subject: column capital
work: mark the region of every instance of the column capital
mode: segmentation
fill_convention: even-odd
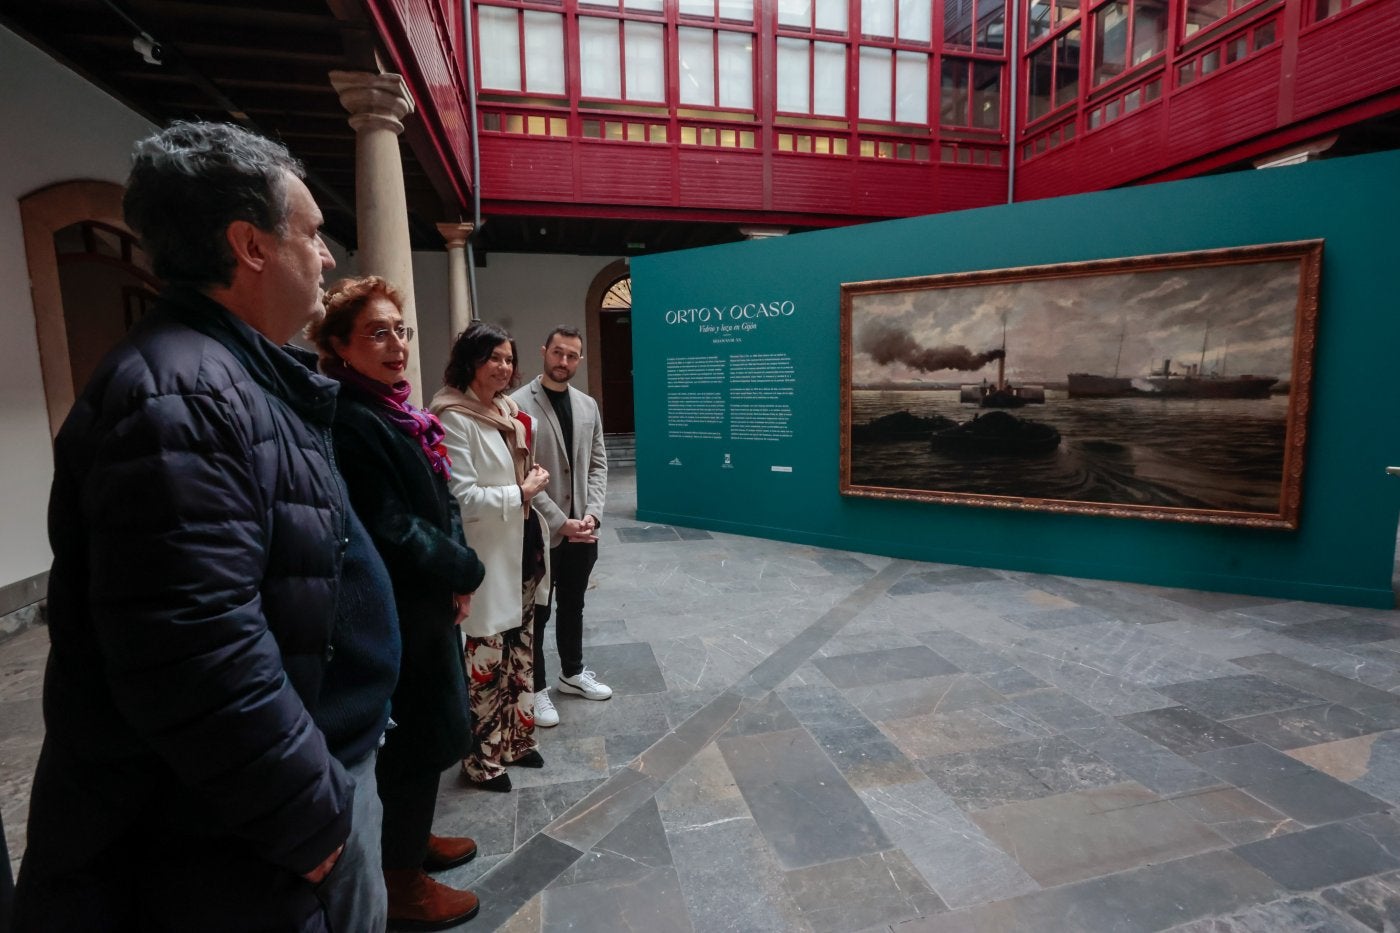
[[[357,132],[363,127],[377,127],[390,129],[397,135],[404,130],[402,119],[416,110],[412,96],[402,76],[396,74],[344,71],[331,71],[329,75],[331,84],[338,94],[343,107],[350,113],[349,123]]]
[[[463,248],[474,230],[474,223],[436,223],[437,230],[443,237],[449,250]]]

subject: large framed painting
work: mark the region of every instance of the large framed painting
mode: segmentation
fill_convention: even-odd
[[[1316,327],[1322,240],[1174,254],[842,284],[841,493],[853,496],[1296,530],[1299,513]]]

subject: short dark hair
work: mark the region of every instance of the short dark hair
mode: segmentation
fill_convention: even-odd
[[[560,336],[577,339],[583,344],[583,338],[580,332],[577,328],[570,326],[561,324],[554,327],[547,336],[544,346],[546,349],[550,346],[555,336]]]
[[[478,321],[473,323],[454,341],[444,373],[445,384],[460,391],[466,391],[474,379],[477,369],[491,357],[493,351],[503,342],[509,343],[515,363],[508,389],[519,385],[519,357],[515,340],[502,328],[494,324]]]
[[[156,275],[167,282],[202,287],[231,284],[235,261],[224,233],[231,222],[245,220],[262,230],[285,233],[289,210],[286,175],[305,178],[304,166],[282,145],[231,124],[177,121],[162,131],[137,143],[123,201],[124,221],[138,234]]]
[[[402,314],[404,306],[402,293],[384,278],[376,275],[341,279],[325,291],[325,316],[307,328],[307,337],[318,349],[323,360],[336,357],[334,342],[348,343],[355,323],[364,307],[375,297],[382,297],[390,301]]]

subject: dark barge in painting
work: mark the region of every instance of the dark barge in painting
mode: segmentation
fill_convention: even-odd
[[[1023,457],[1042,456],[1053,453],[1061,442],[1061,434],[1053,425],[1017,417],[1001,410],[975,416],[972,420],[933,433],[930,439],[930,449],[936,453],[956,457]]]
[[[852,440],[867,443],[890,443],[913,440],[920,441],[927,439],[933,432],[956,426],[957,422],[942,416],[918,416],[905,409],[879,417],[869,422],[852,425]]]

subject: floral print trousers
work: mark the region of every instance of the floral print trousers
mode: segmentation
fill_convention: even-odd
[[[473,718],[473,750],[462,762],[463,773],[470,781],[483,782],[505,773],[505,765],[519,759],[538,747],[534,737],[533,642],[535,595],[541,577],[534,575],[522,584],[522,626],[481,639],[467,635],[465,647]]]

